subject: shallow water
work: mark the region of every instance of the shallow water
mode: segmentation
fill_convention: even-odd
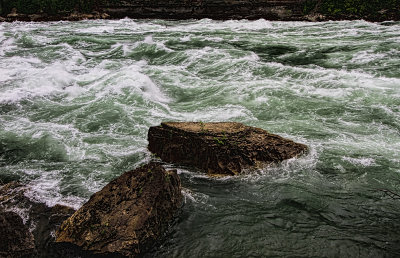
[[[164,121],[236,121],[259,127],[310,146],[310,152],[305,156],[238,177],[209,178],[195,169],[178,167],[184,188],[185,204],[181,213],[161,242],[148,256],[153,257],[390,257],[400,255],[400,200],[391,198],[378,188],[400,193],[400,23],[369,23],[362,21],[311,23],[299,22],[239,21],[174,21],[125,19],[117,21],[94,21],[39,23],[0,23],[0,180],[4,182],[18,179],[32,186],[31,197],[53,205],[57,203],[78,207],[115,177],[152,159],[147,147],[147,129]]]

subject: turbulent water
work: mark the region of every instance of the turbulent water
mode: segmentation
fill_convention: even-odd
[[[125,19],[117,21],[96,21],[37,23],[0,23],[0,179],[3,183],[18,179],[32,186],[30,197],[52,205],[59,203],[79,207],[93,194],[118,175],[153,159],[147,148],[147,129],[164,121],[236,121],[258,127],[308,145],[311,151],[305,156],[238,177],[209,178],[196,169],[177,167],[184,189],[185,202],[182,212],[161,241],[150,253],[149,257],[392,257],[400,254],[400,199],[391,198],[384,189],[400,194],[400,22],[368,23],[363,21],[318,23],[251,21],[174,21]]]

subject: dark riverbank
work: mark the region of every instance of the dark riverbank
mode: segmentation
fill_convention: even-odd
[[[133,18],[188,19],[198,19],[207,18],[219,20],[236,19],[260,19],[286,21],[315,21],[338,20],[351,20],[362,19],[370,21],[400,20],[400,0],[373,1],[361,0],[357,1],[347,0],[342,1],[326,0],[271,0],[267,1],[255,0],[203,0],[191,1],[181,0],[159,1],[152,0],[148,1],[138,0],[123,1],[119,0],[93,0],[89,1],[75,0],[63,1],[59,0],[45,1],[34,0],[26,1],[19,0],[15,1],[5,0],[0,0],[0,21],[46,21],[69,20],[100,19],[117,19],[126,17]]]

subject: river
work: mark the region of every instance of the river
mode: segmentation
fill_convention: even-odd
[[[150,251],[147,257],[394,257],[400,255],[400,199],[392,198],[383,189],[400,194],[400,22],[370,23],[363,21],[322,22],[218,21],[204,20],[180,21],[122,19],[72,22],[32,23],[0,23],[0,181],[20,180],[31,186],[30,197],[53,205],[60,203],[78,208],[93,194],[114,178],[154,158],[147,149],[147,130],[163,121],[236,121],[255,126],[308,145],[311,149],[307,155],[237,177],[210,178],[195,169],[166,164],[177,169],[182,181],[185,203],[181,212],[159,244]]]

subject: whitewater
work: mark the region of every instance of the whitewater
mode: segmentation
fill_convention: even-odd
[[[400,200],[389,196],[385,190],[400,194],[400,22],[371,23],[363,21],[299,22],[189,20],[181,21],[123,19],[68,22],[28,23],[24,22],[0,23],[0,179],[2,183],[18,180],[30,186],[29,197],[49,205],[62,204],[78,208],[95,192],[123,173],[156,158],[147,149],[147,129],[164,121],[235,121],[260,128],[310,146],[307,155],[236,177],[210,178],[196,169],[170,164],[164,164],[177,169],[182,181],[185,203],[181,212],[161,241],[147,256],[152,257],[394,257],[400,255]]]

